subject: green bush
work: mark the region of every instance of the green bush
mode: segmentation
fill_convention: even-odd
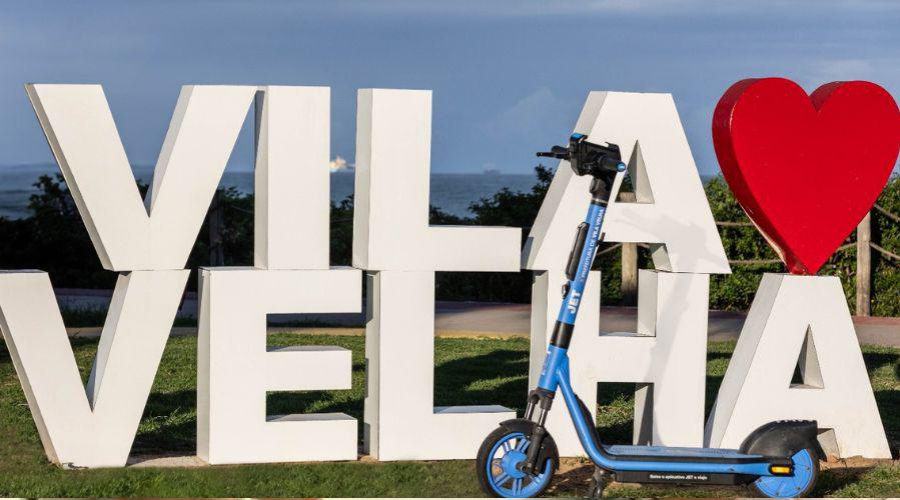
[[[0,219],[0,252],[3,267],[9,269],[35,268],[49,271],[54,286],[78,288],[113,288],[117,274],[103,270],[62,176],[41,176],[35,184],[39,189],[29,203],[30,217],[19,220]],[[714,275],[711,280],[710,308],[726,310],[745,310],[750,307],[763,272],[785,272],[785,268],[760,233],[753,226],[719,226],[719,231],[727,255],[733,263],[731,275]],[[464,224],[523,227],[523,245],[553,176],[552,170],[539,165],[535,169],[536,183],[529,192],[520,192],[504,189],[471,205],[472,218],[460,218],[430,207],[431,224]],[[438,300],[461,300],[530,303],[532,274],[529,270],[516,273],[437,273],[436,296]],[[253,197],[230,188],[218,191],[216,204],[224,221],[221,234],[224,265],[253,265]],[[872,250],[872,315],[900,317],[900,270],[898,262]],[[331,258],[334,265],[351,265],[353,196],[331,206]],[[621,281],[621,251],[602,243],[595,267],[603,272],[602,295],[604,304],[622,304]],[[716,176],[704,187],[714,218],[718,221],[749,223],[748,219],[722,178]],[[841,277],[850,309],[855,309],[856,265],[856,246],[852,245],[834,254],[819,273]],[[900,224],[878,211],[873,211],[872,220],[873,241],[894,254],[900,253]],[[187,264],[194,274],[199,266],[210,265],[208,216],[204,222]],[[894,177],[888,184],[876,203],[892,214],[900,214],[900,178]],[[653,266],[647,249],[639,250],[639,266],[646,269]],[[196,290],[196,279],[190,279],[188,288]],[[855,243],[855,231],[847,238],[847,243]],[[139,183],[143,195],[148,187]],[[776,263],[747,263],[772,260]]]
[[[710,295],[711,307],[716,309],[745,310],[749,307],[763,272],[786,272],[785,266],[779,262],[775,264],[732,264],[732,275],[718,275],[712,277]],[[872,314],[879,316],[900,316],[900,273],[897,262],[872,249]],[[727,254],[731,260],[762,260],[777,259],[776,255],[759,232],[753,227],[718,227]],[[721,176],[706,183],[705,189],[714,217],[717,221],[750,222]],[[851,311],[855,311],[856,279],[856,246],[852,245],[847,248],[836,252],[817,274],[837,276],[841,279]],[[900,225],[873,209],[872,222],[873,241],[894,254],[900,253]],[[900,213],[900,178],[894,177],[889,182],[876,203],[889,212],[895,214]],[[853,230],[844,243],[856,243],[856,234]]]
[[[878,316],[900,316],[900,261],[893,260],[877,251],[872,251],[873,279],[872,314]],[[877,242],[882,247],[895,255],[900,255],[900,224],[876,210],[872,213],[872,223],[873,241]],[[888,212],[895,215],[900,214],[900,177],[894,177],[879,197],[876,203]]]

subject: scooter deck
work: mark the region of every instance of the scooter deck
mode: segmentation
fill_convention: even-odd
[[[738,485],[750,483],[756,479],[759,475],[737,472],[745,464],[754,464],[767,461],[764,456],[745,454],[733,449],[696,448],[680,447],[612,445],[603,447],[605,452],[617,462],[644,462],[648,464],[648,470],[628,471],[614,470],[615,479],[620,482],[639,483],[711,484],[720,485]],[[660,469],[661,462],[668,462],[677,468],[677,463],[694,464],[702,463],[719,464],[729,464],[736,469],[732,472],[694,472]]]
[[[588,426],[589,436],[601,453],[611,460],[617,462],[667,462],[731,464],[750,464],[771,462],[771,458],[756,454],[746,454],[734,449],[681,447],[634,445],[606,445],[601,442],[597,429],[593,426]],[[583,401],[575,395],[575,397],[585,422],[590,422],[592,419]]]
[[[679,447],[618,445],[607,446],[602,445],[606,452],[615,460],[693,462],[744,463],[758,462],[765,459],[760,455],[744,454],[737,450],[731,449],[701,448]]]

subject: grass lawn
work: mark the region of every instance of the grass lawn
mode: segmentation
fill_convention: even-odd
[[[141,468],[66,471],[48,464],[5,344],[0,346],[0,497],[209,497],[480,496],[471,461],[379,463],[365,462],[249,465],[175,469]],[[499,403],[521,411],[527,388],[528,344],[526,340],[466,339],[437,338],[436,342],[436,405]],[[196,398],[196,337],[175,337],[169,341],[133,447],[133,454],[195,454]],[[279,334],[270,337],[270,345],[322,344],[344,346],[355,353],[352,390],[269,394],[268,403],[269,414],[342,411],[362,420],[364,385],[364,337]],[[900,467],[896,462],[871,468],[836,467],[822,472],[815,496],[854,496],[883,497],[900,496]],[[895,455],[900,444],[900,349],[866,347],[863,351],[882,417]],[[602,384],[598,424],[606,443],[627,443],[631,438],[633,384]],[[661,496],[698,497],[747,495],[743,488],[699,488],[614,485],[606,491],[609,496]],[[707,406],[711,405],[728,363],[733,344],[710,344],[707,369]],[[551,495],[570,496],[585,494],[591,468],[585,463],[570,465],[556,479]],[[85,380],[98,343],[93,340],[72,340],[78,362]]]

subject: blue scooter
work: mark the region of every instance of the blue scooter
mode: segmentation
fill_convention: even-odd
[[[561,392],[584,450],[596,466],[588,497],[599,498],[607,482],[725,485],[749,485],[757,493],[766,497],[798,497],[808,495],[816,483],[822,451],[817,442],[817,423],[813,421],[787,421],[771,422],[757,429],[746,438],[739,449],[694,448],[655,446],[608,446],[601,443],[596,426],[585,404],[573,391],[570,380],[568,350],[586,281],[602,237],[601,227],[608,202],[620,184],[626,168],[617,145],[589,143],[587,136],[578,133],[571,135],[568,147],[554,146],[551,151],[537,155],[567,160],[577,175],[594,177],[589,188],[592,198],[586,219],[578,228],[566,268],[567,282],[562,291],[563,299],[537,387],[529,393],[524,418],[505,421],[485,439],[478,452],[476,464],[479,483],[486,494],[499,497],[532,497],[541,495],[548,487],[559,464],[558,448],[544,425],[558,388]]]

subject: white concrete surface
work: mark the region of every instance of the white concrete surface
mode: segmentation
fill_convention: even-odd
[[[633,382],[637,384],[633,438],[634,443],[675,446],[701,446],[703,439],[708,289],[709,275],[640,270],[637,325],[632,331],[600,334],[599,323],[603,318],[600,306],[600,272],[592,272],[585,289],[570,348],[570,371],[573,388],[595,416],[599,382]],[[560,305],[560,287],[566,282],[563,272],[546,271],[537,275],[533,289],[533,303],[529,382],[533,388],[537,383]],[[584,454],[566,407],[560,400],[548,419],[548,428],[553,435],[562,456],[580,456]]]
[[[266,395],[268,391],[351,389],[352,359],[350,350],[337,347],[301,345],[275,349],[267,347],[266,314],[274,313],[314,311],[333,312],[358,310],[361,291],[361,271],[349,268],[338,268],[327,270],[262,270],[251,268],[204,268],[201,272],[201,308],[198,344],[198,379],[197,436],[198,456],[212,464],[283,462],[317,460],[355,460],[357,456],[357,425],[355,418],[339,413],[270,416],[266,410]]]
[[[257,95],[256,144],[257,150],[254,185],[254,259],[256,267],[264,269],[329,269],[330,169],[330,89],[326,87],[304,87],[264,86]]]
[[[611,202],[604,223],[605,242],[641,242],[651,244],[654,267],[659,270],[715,274],[730,273],[728,262],[671,94],[608,92],[591,92],[575,126],[575,131],[588,135],[589,141],[614,143],[620,147],[635,189],[637,203]],[[589,190],[590,176],[576,176],[566,161],[561,161],[527,240],[522,259],[523,268],[534,270],[562,269],[567,260],[575,227],[583,221],[590,201]]]
[[[83,384],[47,273],[36,271],[0,271],[0,327],[34,419],[47,456],[55,463],[78,467],[119,467],[125,465],[166,343],[181,293],[189,274],[187,270],[168,271],[137,271],[120,274],[87,387]]]
[[[57,85],[29,84],[26,88],[40,122],[104,268],[115,271],[183,269],[256,91],[256,86],[183,86],[156,165],[147,208],[142,200],[104,93],[100,85]]]
[[[363,89],[359,91],[358,100],[353,249],[353,266],[368,271],[393,270],[418,271],[519,271],[518,258],[510,260],[510,254],[518,255],[521,239],[521,228],[466,226],[429,226],[429,197],[431,138],[431,91],[421,90]]]
[[[706,428],[706,442],[712,447],[737,447],[749,433],[759,426],[773,420],[796,419],[818,420],[819,429],[831,429],[837,449],[828,449],[831,439],[821,443],[826,450],[841,457],[891,458],[890,451],[840,281],[837,277],[788,275],[766,273],[763,278],[720,389]],[[802,385],[791,385],[791,380],[799,361],[804,380]]]
[[[364,406],[366,452],[381,461],[414,460],[473,459],[483,439],[503,421],[517,416],[514,411],[499,405],[434,407],[434,271],[381,271],[367,274],[368,303],[366,308],[370,317],[366,327],[367,391]]]

